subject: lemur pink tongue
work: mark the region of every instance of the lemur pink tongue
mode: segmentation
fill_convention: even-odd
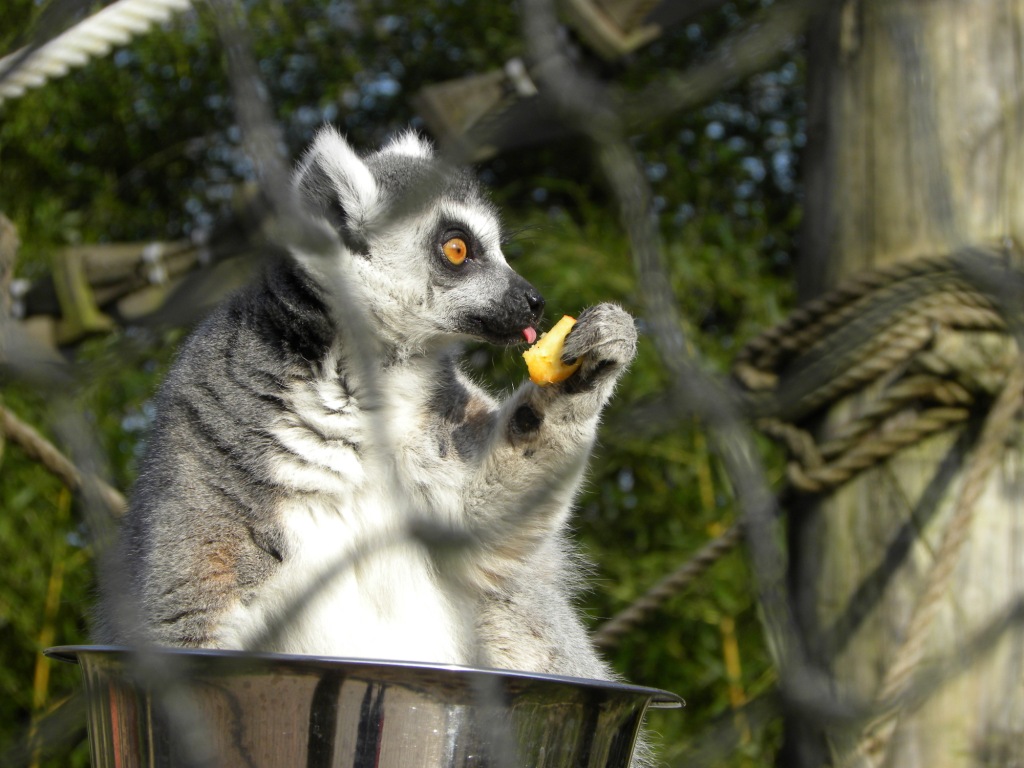
[[[536,341],[537,337],[537,331],[532,327],[525,327],[522,332],[528,344],[532,344]]]

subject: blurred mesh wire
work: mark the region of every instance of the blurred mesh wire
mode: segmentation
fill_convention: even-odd
[[[771,419],[785,412],[809,408],[809,394],[832,385],[848,390],[861,380],[834,385],[835,371],[848,363],[811,360],[799,375],[762,387],[768,364],[758,367],[757,355],[800,355],[769,333],[763,349],[748,350],[737,380],[714,376],[694,354],[670,274],[650,183],[629,140],[644,126],[712,98],[716,93],[773,63],[802,34],[817,4],[805,0],[778,0],[691,70],[670,73],[637,93],[594,74],[594,69],[573,55],[552,0],[522,0],[523,76],[539,96],[540,116],[588,142],[591,165],[604,180],[629,243],[646,329],[665,373],[665,390],[637,407],[635,414],[654,433],[665,433],[698,417],[712,441],[740,510],[736,524],[652,592],[646,605],[598,630],[598,640],[610,647],[676,592],[693,583],[724,552],[742,542],[777,677],[769,690],[711,725],[685,751],[685,765],[714,765],[743,750],[744,728],[759,728],[783,715],[812,729],[860,731],[885,713],[913,707],[947,681],[964,673],[1011,631],[1020,631],[1024,601],[1015,603],[969,639],[955,658],[942,659],[908,680],[894,681],[876,701],[853,696],[808,656],[787,582],[786,536],[780,500],[813,477],[815,455],[785,489],[773,488],[752,429],[755,423],[799,452],[800,436]],[[284,247],[301,242],[306,252],[329,253],[334,238],[292,207],[283,138],[248,42],[243,6],[228,0],[210,0],[223,48],[244,149],[257,168],[258,189],[237,250]],[[73,365],[31,339],[4,314],[0,334],[0,373],[47,391],[51,407],[51,427],[61,450],[22,429],[9,420],[5,429],[80,495],[102,581],[105,551],[116,524],[112,513],[122,501],[102,478],[110,477],[91,423],[67,401],[76,376]],[[1007,332],[1019,342],[1020,280],[995,250],[966,248],[929,266],[951,277],[971,314],[964,324]],[[108,45],[63,58],[63,67],[41,65],[32,56],[47,54],[48,43],[87,7],[85,2],[51,6],[19,52],[0,61],[0,95],[13,98],[26,83],[37,84],[110,49]],[[163,693],[166,710],[191,745],[192,765],[214,765],[204,724],[193,718],[187,691],[157,657],[141,651],[136,673]],[[33,765],[46,752],[81,737],[81,702],[74,698],[36,723],[23,741],[4,752],[4,764]],[[444,146],[444,162],[458,164],[499,143],[517,114],[508,109]],[[1002,411],[995,409],[977,439],[994,450],[1006,443],[1019,407],[1019,382],[1011,377]],[[413,509],[408,538],[440,551],[473,546],[479,532],[443,530],[418,520]],[[373,380],[361,315],[350,308],[343,321],[367,379]],[[162,322],[192,316],[190,301],[203,286],[204,272],[160,310]],[[929,396],[948,398],[934,431],[966,420],[975,401],[929,390]],[[841,319],[818,330],[857,350],[878,329],[848,329]],[[889,299],[878,324],[888,326],[919,298],[917,287]],[[853,287],[806,311],[810,321],[860,301]],[[311,586],[308,597],[354,563],[347,557]],[[165,2],[147,18],[157,21],[184,2]],[[855,459],[868,465],[884,460],[885,453]],[[916,276],[886,274],[886,280],[916,280]],[[340,280],[333,288],[342,297],[348,289]],[[925,311],[921,324],[939,322]],[[903,445],[921,437],[917,432],[905,436]],[[289,621],[288,613],[279,616],[279,628]],[[389,440],[383,424],[377,439]]]

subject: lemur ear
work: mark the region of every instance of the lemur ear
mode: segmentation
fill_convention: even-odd
[[[304,156],[295,174],[294,183],[303,200],[314,212],[327,218],[338,231],[346,245],[358,253],[367,253],[366,227],[378,211],[380,197],[377,183],[367,166],[346,141],[333,127],[327,126],[318,131],[313,143]]]

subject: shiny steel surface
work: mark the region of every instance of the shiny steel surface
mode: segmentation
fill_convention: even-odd
[[[103,646],[69,646],[47,650],[49,657],[80,663],[88,702],[88,721],[94,768],[484,768],[525,768],[626,768],[646,708],[681,706],[681,699],[664,691],[609,682],[449,666],[219,651],[165,650],[138,652]]]

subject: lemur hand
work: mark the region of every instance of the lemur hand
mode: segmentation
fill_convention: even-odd
[[[568,364],[581,357],[582,364],[579,370],[565,382],[566,388],[571,390],[588,387],[611,376],[617,376],[632,360],[636,354],[637,334],[633,317],[615,304],[605,303],[587,309],[582,312],[565,340],[562,353],[562,361]]]

